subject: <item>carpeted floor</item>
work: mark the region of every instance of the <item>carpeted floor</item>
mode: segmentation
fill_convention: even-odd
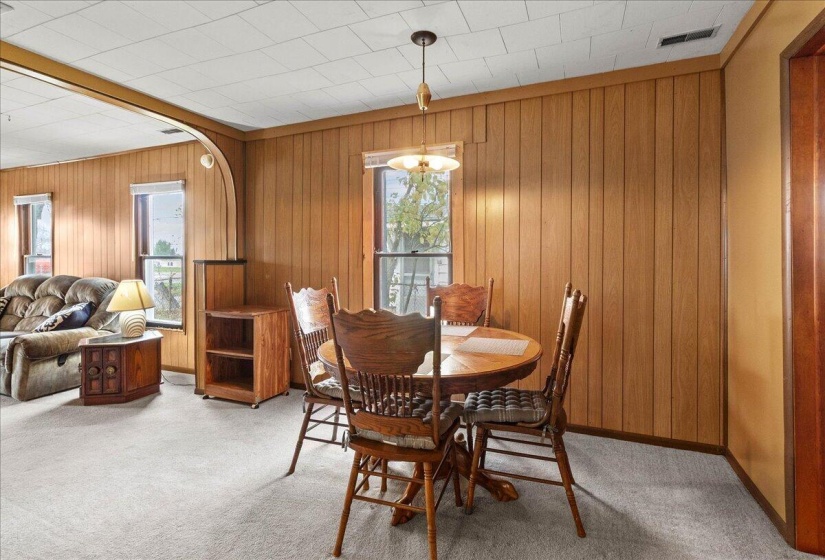
[[[124,405],[82,407],[74,390],[24,403],[0,397],[0,558],[7,559],[318,559],[331,557],[352,451],[345,453],[340,447],[307,442],[295,475],[285,478],[301,418],[300,392],[263,403],[258,411],[236,403],[197,398],[191,388],[165,383],[160,394]],[[495,503],[484,490],[478,491],[475,514],[467,516],[446,497],[438,513],[438,539],[440,558],[461,560],[482,558],[741,559],[814,558],[790,550],[721,457],[572,434],[566,440],[577,483],[577,497],[588,537],[578,539],[562,489],[517,482],[522,497],[513,503]],[[420,516],[402,527],[389,526],[389,508],[354,503],[344,547],[344,558],[426,558],[426,521]],[[192,377],[166,374],[174,383],[188,383]]]

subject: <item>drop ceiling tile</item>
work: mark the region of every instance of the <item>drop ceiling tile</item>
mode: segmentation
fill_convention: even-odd
[[[122,83],[137,77],[112,67],[90,58],[77,61],[72,64],[73,66],[109,80]]]
[[[134,54],[127,50],[127,46],[112,50],[95,55],[90,59],[113,68],[124,68],[126,72],[135,78],[157,73],[164,70],[162,66]]]
[[[538,19],[562,13],[592,6],[594,0],[556,0],[552,1],[544,0],[527,0],[526,5],[527,10],[530,19]]]
[[[608,2],[590,7],[562,13],[560,17],[562,41],[566,42],[616,30],[621,28],[625,7],[624,2]]]
[[[439,67],[445,76],[454,84],[461,82],[490,78],[492,76],[483,58],[467,61],[462,61],[440,65]]]
[[[159,38],[154,38],[148,40],[132,44],[124,47],[125,51],[133,55],[156,64],[164,69],[171,69],[194,64],[197,60]]]
[[[309,120],[315,120],[328,118],[341,115],[340,114],[337,109],[330,107],[325,107],[311,108],[307,107],[300,112]],[[340,106],[340,103],[336,104]]]
[[[745,15],[750,9],[753,4],[752,0],[745,0],[743,1],[729,2],[725,4],[715,22],[717,24],[727,25],[734,29],[729,32],[732,34],[736,27]]]
[[[338,103],[337,99],[333,97],[324,90],[315,90],[301,93],[300,95],[294,95],[289,97],[293,101],[284,103],[282,109],[286,109],[302,111],[306,108],[319,108],[332,106]]]
[[[336,29],[325,31],[304,37],[307,42],[318,51],[330,60],[336,60],[361,54],[370,52],[370,49],[353,31],[346,27],[342,27]]]
[[[127,82],[126,85],[131,88],[139,90],[159,99],[165,99],[169,97],[184,94],[190,90],[184,87],[158,75],[150,75]]]
[[[324,30],[359,22],[368,19],[367,15],[355,1],[349,0],[337,0],[333,2],[322,0],[301,0],[293,2],[293,6],[306,16],[319,29]]]
[[[358,0],[358,3],[361,8],[369,17],[373,18],[392,13],[424,6],[420,0],[400,0],[396,1],[388,0]]]
[[[478,93],[478,91],[474,84],[470,80],[470,82],[455,84],[439,88],[438,90],[432,93],[440,98],[446,98],[467,95]]]
[[[720,8],[729,4],[740,3],[748,4],[748,8],[753,4],[753,0],[693,0],[689,11],[692,12],[702,11],[714,8]]]
[[[86,2],[82,1],[66,0],[57,1],[51,0],[46,1],[44,0],[27,0],[26,5],[44,13],[54,18],[59,18],[90,6]]]
[[[723,5],[719,4],[706,10],[691,12],[679,16],[668,18],[654,22],[648,42],[647,47],[654,48],[661,38],[680,33],[697,30],[713,26],[717,17],[721,12]]]
[[[598,58],[615,54],[643,49],[647,43],[652,26],[651,22],[637,26],[596,36],[591,38],[591,47],[590,56],[593,58]]]
[[[529,20],[524,1],[500,0],[460,0],[458,3],[466,21],[472,31],[481,31],[523,22]]]
[[[295,39],[269,47],[261,50],[267,55],[275,60],[290,70],[296,70],[328,62],[326,58],[302,39]]]
[[[0,68],[0,83],[7,83],[21,78],[21,75],[6,69]]]
[[[428,66],[459,61],[450,47],[447,41],[442,38],[437,40],[434,44],[426,48],[426,61]],[[422,64],[422,48],[413,44],[411,43],[397,48],[401,53],[414,68],[421,68]]]
[[[555,65],[532,71],[520,72],[517,75],[519,82],[522,86],[538,83],[546,82],[563,79],[564,77],[564,65]]]
[[[25,105],[21,103],[17,102],[5,97],[5,90],[0,90],[0,114],[4,114],[14,110],[23,108]]]
[[[470,29],[457,3],[453,2],[444,2],[402,12],[400,13],[412,30],[429,30],[441,37],[459,34],[469,33]]]
[[[372,94],[359,83],[354,83],[344,84],[325,88],[324,91],[339,101],[344,103],[356,101],[372,97]]]
[[[233,14],[254,8],[258,5],[250,0],[187,0],[186,3],[213,20],[218,20]]]
[[[495,90],[518,87],[520,84],[515,74],[510,74],[508,75],[503,75],[486,79],[474,80],[473,82],[479,92],[491,91]]]
[[[397,49],[388,49],[382,51],[374,52],[364,55],[356,56],[355,60],[371,74],[376,77],[405,71],[412,69],[411,65]]]
[[[189,98],[182,96],[174,96],[167,99],[168,102],[173,104],[190,110],[203,115],[206,115],[212,108],[206,106],[189,99]]]
[[[261,49],[272,44],[272,40],[239,16],[234,15],[229,17],[200,26],[199,31],[236,53],[241,53]]]
[[[378,50],[410,44],[410,37],[413,31],[399,14],[392,14],[385,16],[379,17],[358,23],[349,26],[352,31],[366,44],[373,50]]]
[[[133,41],[140,41],[169,32],[168,28],[122,3],[108,1],[110,2],[100,2],[85,9],[80,13],[83,17],[95,22],[115,33],[122,35]]]
[[[353,58],[348,58],[326,63],[314,67],[314,69],[329,80],[334,84],[341,84],[360,80],[371,77],[371,74],[360,65]]]
[[[55,19],[44,24],[44,26],[91,47],[97,52],[108,50],[126,45],[130,42],[127,38],[113,32],[98,24],[76,13]]]
[[[509,26],[503,27],[500,30],[504,43],[509,53],[542,47],[549,45],[560,43],[561,39],[559,16],[555,15],[549,17]]]
[[[667,61],[672,47],[666,47],[651,49],[646,49],[621,53],[617,55],[614,70],[643,66],[660,63]]]
[[[49,99],[37,94],[19,89],[10,85],[4,84],[2,87],[2,97],[18,104],[22,107],[29,107],[44,103]]]
[[[323,88],[334,84],[312,68],[307,68],[286,73],[281,76],[285,82],[295,88],[295,91],[300,92]]]
[[[22,2],[14,2],[9,0],[5,0],[7,4],[12,5],[14,10],[4,13],[0,19],[0,36],[5,40],[10,36],[50,20],[53,17]]]
[[[391,107],[401,106],[407,104],[401,99],[396,96],[388,96],[377,98],[364,100],[363,103],[373,110],[381,109]]]
[[[7,86],[16,90],[20,90],[47,99],[57,99],[72,95],[70,91],[52,84],[32,78],[30,79],[19,80],[11,84],[7,84]]]
[[[615,64],[615,55],[611,56],[590,59],[586,61],[569,63],[565,64],[565,77],[569,78],[612,71]]]
[[[213,80],[190,67],[176,68],[178,69],[169,70],[159,73],[158,75],[186,88],[190,91],[197,91],[210,88],[214,86]]]
[[[233,105],[234,101],[231,99],[213,90],[202,90],[202,91],[187,93],[182,96],[186,98],[209,108],[218,108]]]
[[[269,76],[286,72],[286,68],[260,51],[252,51],[254,52],[233,55],[193,65],[190,68],[210,78],[213,86],[223,85]]]
[[[449,86],[450,82],[443,73],[438,66],[432,66],[428,65],[426,71],[426,81],[431,88],[436,88],[440,86]],[[422,74],[420,69],[415,69],[395,74],[408,86],[411,91],[416,91],[422,80]],[[409,102],[413,102],[413,98],[410,98]]]
[[[498,29],[490,29],[492,30],[482,31],[461,35],[452,36],[446,39],[452,50],[459,60],[471,60],[479,58],[506,54],[507,50]]]
[[[536,55],[534,50],[528,50],[497,56],[485,58],[488,67],[493,77],[497,77],[513,75],[519,72],[527,72],[539,69],[538,66]]]
[[[566,64],[587,61],[590,56],[590,39],[586,38],[575,41],[562,43],[536,49],[536,55],[540,68],[551,67],[561,64]]]
[[[180,30],[206,23],[210,21],[208,17],[190,5],[185,2],[170,0],[153,0],[149,2],[142,0],[128,0],[123,2],[131,8],[163,26],[170,31]]]
[[[23,48],[62,62],[73,62],[94,55],[100,51],[70,38],[44,26],[37,26],[16,34],[9,42]]]
[[[318,28],[288,2],[270,2],[240,13],[240,16],[276,43],[287,41],[318,31]]]
[[[628,0],[622,27],[627,28],[637,26],[637,25],[684,14],[688,12],[692,4],[692,0],[672,0],[665,2],[658,0]]]
[[[86,98],[80,95],[70,95],[50,102],[55,106],[79,115],[87,115],[97,113],[101,113],[112,106],[101,102],[91,98]]]
[[[198,61],[205,61],[227,56],[233,54],[233,51],[202,33],[196,28],[191,28],[178,31],[162,36],[160,40],[174,48]]]
[[[247,115],[231,108],[225,107],[226,108],[210,109],[208,115],[219,120],[243,130],[249,130],[254,128],[254,121]]]
[[[366,79],[360,81],[361,85],[374,96],[387,96],[394,95],[401,96],[406,94],[410,94],[410,99],[414,99],[414,95],[410,90],[409,86],[400,78],[395,74],[390,75]]]
[[[283,75],[276,75],[214,88],[214,91],[231,99],[237,102],[242,103],[258,101],[281,95],[293,93],[299,90],[296,87],[283,79]]]

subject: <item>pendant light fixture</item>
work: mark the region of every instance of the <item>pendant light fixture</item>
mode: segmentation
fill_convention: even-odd
[[[429,31],[416,31],[410,36],[413,43],[422,47],[422,82],[419,86],[416,95],[417,102],[422,115],[422,139],[419,153],[399,156],[391,159],[386,163],[393,169],[421,174],[451,171],[458,168],[461,164],[456,160],[449,157],[431,154],[427,153],[426,142],[426,112],[432,97],[429,87],[425,79],[425,50],[427,46],[431,45],[437,40],[437,36]]]

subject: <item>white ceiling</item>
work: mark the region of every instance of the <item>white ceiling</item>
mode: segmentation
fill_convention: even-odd
[[[171,127],[166,123],[77,94],[27,76],[0,69],[0,164],[0,169],[64,161],[110,153],[189,141],[195,139],[186,132],[168,135],[159,132]]]
[[[0,18],[0,37],[9,42],[245,130],[275,126],[412,103],[421,75],[421,51],[408,38],[413,30],[430,29],[440,38],[427,52],[427,80],[436,99],[719,53],[750,6],[753,0],[686,0],[404,1],[248,1],[40,1],[2,0],[15,8]],[[656,48],[660,37],[713,26],[721,25],[717,37],[676,46]]]

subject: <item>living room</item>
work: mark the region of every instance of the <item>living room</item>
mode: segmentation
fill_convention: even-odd
[[[0,556],[4,558],[426,558],[554,557],[713,558],[807,558],[825,554],[825,349],[822,307],[823,172],[825,0],[387,1],[1,1],[0,6]]]

